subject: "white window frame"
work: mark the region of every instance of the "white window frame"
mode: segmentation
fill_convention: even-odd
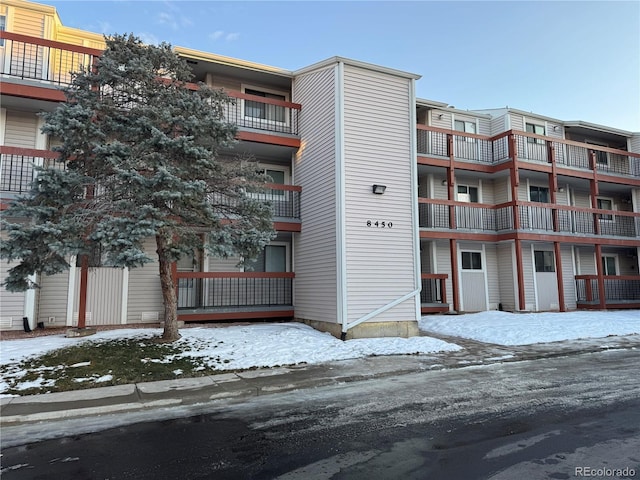
[[[454,131],[456,131],[464,133],[477,134],[477,125],[475,121],[456,119],[454,119]],[[466,141],[471,143],[475,143],[476,139],[469,137],[463,137],[465,142]],[[457,124],[462,124],[463,129],[461,130],[457,128]],[[473,127],[470,131],[469,127]]]
[[[460,250],[460,271],[485,272],[485,261],[483,253],[481,250]],[[463,268],[463,256],[465,253],[478,254],[480,257],[481,269],[471,268]],[[473,267],[473,262],[471,262],[471,263]]]
[[[601,258],[600,262],[601,261],[603,269],[603,274],[606,276],[611,276],[620,275],[620,271],[618,254],[602,254]],[[606,258],[612,258],[614,259],[614,263],[615,273],[613,274],[607,272],[607,263],[603,260]]]
[[[248,84],[241,84],[241,92],[247,94],[246,89],[284,97],[284,102],[289,102],[289,93],[284,91],[275,90],[271,89]],[[284,122],[266,118],[264,119],[245,115],[245,99],[241,99],[241,117],[249,121],[254,121],[259,120],[265,124],[280,125],[289,125],[289,115],[287,115],[285,109],[285,115]]]
[[[543,136],[546,136],[546,126],[543,124],[532,122],[525,122],[525,132]],[[527,137],[527,142],[529,143],[544,144],[545,142],[544,140],[535,138]],[[543,129],[541,134],[535,130],[539,128]],[[529,131],[530,125],[533,131]]]
[[[291,272],[291,264],[290,249],[291,247],[289,242],[277,241],[273,241],[266,245],[265,246],[265,255],[264,253],[265,261],[265,271],[266,269],[266,248],[273,246],[285,246],[285,272]],[[265,273],[269,273],[266,270]]]
[[[548,250],[540,249],[538,250],[534,250],[533,255],[533,262],[534,272],[537,273],[554,273],[556,272],[555,253],[553,250]],[[551,265],[553,269],[549,271],[545,270],[538,270],[537,267],[536,258],[536,254],[537,252],[541,252],[549,254],[551,254],[553,261]],[[543,267],[544,265],[544,259],[543,261]]]
[[[457,201],[469,203],[480,203],[480,190],[479,186],[466,184],[456,184],[456,197]],[[477,192],[477,201],[475,202],[472,201],[469,191],[470,188],[475,188]],[[462,193],[457,190],[461,187],[466,188],[467,192],[466,193]],[[468,196],[468,200],[460,198],[460,195],[464,195]]]
[[[535,185],[529,184],[527,189],[528,197],[529,202],[536,203],[550,203],[551,199],[550,194],[550,188],[547,186]],[[533,201],[531,198],[531,190],[532,188],[541,189],[546,189],[547,193],[548,201],[546,202]]]
[[[596,198],[596,205],[599,210],[607,210],[613,212],[616,210],[615,207],[614,199],[610,197],[598,196]],[[615,216],[612,212],[611,214],[598,214],[598,220],[603,221],[611,222],[615,221]],[[609,209],[603,208],[599,205],[602,200],[611,202],[611,208]]]

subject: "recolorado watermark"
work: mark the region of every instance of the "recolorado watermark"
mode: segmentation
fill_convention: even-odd
[[[620,468],[604,468],[606,467],[598,468],[581,466],[579,467],[575,467],[574,476],[579,477],[600,477],[623,478],[632,478],[636,477],[636,470],[630,467]]]

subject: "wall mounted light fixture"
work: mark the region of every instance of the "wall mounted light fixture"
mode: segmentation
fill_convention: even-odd
[[[441,182],[443,186],[446,186],[448,182],[447,181],[445,178],[444,180],[441,181],[443,182]]]
[[[372,187],[372,192],[375,194],[381,195],[384,194],[387,187],[384,185],[374,184]]]

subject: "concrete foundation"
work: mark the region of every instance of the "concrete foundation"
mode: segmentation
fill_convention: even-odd
[[[417,321],[389,321],[387,322],[365,322],[354,327],[347,331],[346,339],[393,337],[399,337],[406,338],[420,335]],[[337,323],[311,320],[296,318],[295,320],[308,325],[317,330],[329,333],[337,338],[341,338],[342,330],[342,325]]]

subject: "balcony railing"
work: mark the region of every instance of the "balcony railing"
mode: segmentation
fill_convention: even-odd
[[[101,50],[7,32],[0,31],[0,39],[4,39],[5,47],[0,52],[0,76],[5,77],[36,82],[41,86],[63,87],[69,85],[73,79],[71,73],[93,65],[98,57],[102,54]],[[225,92],[235,100],[225,107],[225,116],[227,121],[234,123],[240,127],[294,135],[298,135],[298,115],[301,105],[276,99],[272,99],[230,90]],[[194,84],[189,84],[188,88],[199,88]]]
[[[59,157],[56,152],[45,150],[26,149],[18,147],[0,146],[0,191],[4,197],[12,197],[28,193],[37,172],[34,166],[51,167],[65,169],[64,163],[55,160]],[[301,186],[274,184],[269,183],[263,191],[259,193],[251,194],[256,198],[268,202],[272,207],[273,218],[300,219],[300,206]],[[230,200],[212,197],[212,201],[223,204],[229,204]],[[93,196],[98,195],[99,189],[94,189]]]
[[[604,288],[605,305],[621,304],[628,303],[640,303],[640,276],[621,275],[619,276],[603,276]],[[597,275],[575,275],[577,298],[578,303],[593,304],[600,304],[600,292]]]
[[[457,229],[498,232],[513,229],[513,210],[511,204],[491,205],[419,198],[419,227],[424,228],[447,229],[454,227]]]
[[[422,287],[421,294],[421,304],[447,304],[446,293],[446,279],[448,278],[448,274],[436,274],[422,273],[421,278]]]
[[[640,177],[640,154],[572,141],[541,136],[525,132],[511,130],[492,137],[460,132],[433,127],[417,125],[417,154],[438,158],[449,158],[486,164],[495,164],[515,158],[524,161],[549,164],[554,160],[557,166],[593,171],[594,169],[600,173]]]
[[[101,54],[102,50],[79,46],[71,45],[59,42],[2,31],[0,37],[5,43],[0,60],[0,74],[4,76],[49,83],[55,86],[64,86],[69,84],[72,78],[71,73],[93,65],[95,58]]]
[[[554,232],[559,234],[583,236],[606,236],[632,238],[640,238],[640,213],[632,212],[582,208],[553,204],[516,201],[496,205],[478,204],[445,200],[419,198],[418,211],[420,228],[467,230],[481,232],[497,233],[516,229],[514,218],[514,205],[517,210],[519,222],[519,231]]]
[[[64,163],[56,161],[58,153],[46,150],[27,149],[16,147],[0,146],[0,190],[3,194],[18,195],[29,192],[36,173],[35,166],[52,167],[64,169]]]
[[[517,202],[521,229],[529,230],[581,235],[595,235],[636,238],[640,237],[640,213],[631,212],[580,208],[553,204],[526,202]]]
[[[221,273],[207,272],[177,272],[176,276],[178,295],[178,309],[217,309],[259,307],[263,308],[289,306],[293,306],[293,280],[296,275],[292,272],[225,272]]]

